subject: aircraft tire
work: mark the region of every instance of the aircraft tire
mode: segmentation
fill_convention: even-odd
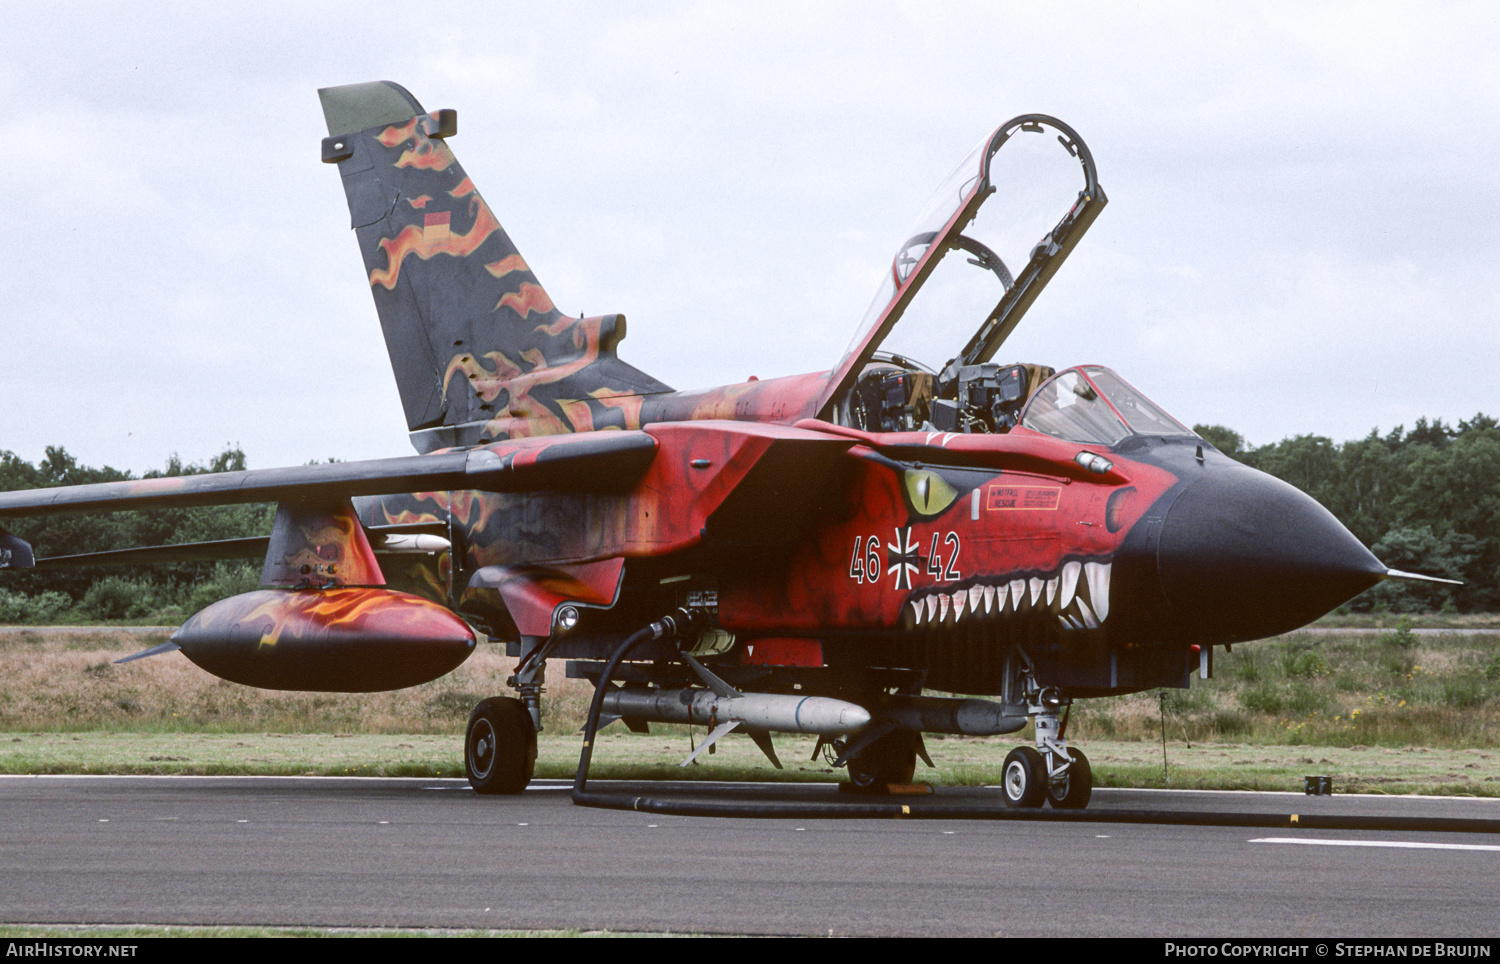
[[[916,763],[918,735],[914,731],[897,730],[879,739],[848,761],[850,785],[862,793],[883,793],[888,786],[910,784],[914,777]]]
[[[1048,793],[1047,769],[1041,755],[1034,747],[1022,746],[1012,750],[1005,759],[1002,772],[1002,788],[1006,805],[1015,808],[1037,808],[1041,806]]]
[[[1074,749],[1069,751],[1072,761],[1068,772],[1061,781],[1048,787],[1047,799],[1054,809],[1085,809],[1091,797],[1092,787],[1092,772],[1087,758],[1082,751]]]
[[[473,789],[480,794],[517,794],[524,790],[533,775],[537,753],[537,737],[529,712],[520,700],[507,697],[492,697],[481,701],[473,710],[466,730],[464,758],[466,775]]]

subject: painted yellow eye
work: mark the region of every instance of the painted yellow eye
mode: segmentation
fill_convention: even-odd
[[[905,490],[913,511],[919,515],[931,517],[942,513],[957,499],[959,492],[936,472],[918,469],[907,469],[904,473]]]

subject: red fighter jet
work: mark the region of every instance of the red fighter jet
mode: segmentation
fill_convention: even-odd
[[[830,371],[680,393],[618,359],[624,316],[574,317],[559,312],[450,151],[455,112],[428,112],[400,85],[384,82],[323,89],[323,161],[338,166],[416,450],[412,457],[0,494],[0,518],[240,502],[278,502],[272,534],[250,548],[264,554],[263,589],[209,605],[165,645],[224,679],[264,688],[359,692],[413,686],[454,670],[485,637],[518,658],[513,696],[487,698],[474,709],[465,740],[466,773],[479,793],[518,793],[532,777],[546,660],[566,658],[569,674],[594,680],[604,720],[690,722],[713,728],[698,752],[734,728],[751,735],[775,762],[770,731],[810,733],[860,789],[911,782],[925,733],[1008,734],[1034,720],[1036,741],[1005,758],[1003,788],[1011,806],[1085,807],[1093,785],[1086,756],[1065,743],[1066,711],[1074,699],[1188,685],[1193,670],[1209,671],[1213,648],[1294,630],[1392,574],[1323,507],[1293,487],[1228,459],[1106,367],[993,363],[997,350],[1106,204],[1089,150],[1072,129],[1047,115],[1020,115],[987,136],[940,187],[898,250],[858,333]],[[244,555],[244,543],[171,546],[47,561],[16,535],[1,535],[0,556],[10,566],[151,562]]]

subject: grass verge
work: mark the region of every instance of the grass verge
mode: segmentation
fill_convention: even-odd
[[[244,775],[462,777],[460,742],[456,735],[400,735],[127,733],[93,732],[0,734],[0,774]],[[1301,791],[1305,775],[1330,775],[1337,792],[1447,794],[1500,797],[1500,752],[1480,749],[1261,746],[1252,744],[1168,742],[1164,752],[1160,743],[1098,740],[1077,743],[1088,753],[1098,787]],[[823,760],[809,761],[812,741],[804,738],[778,737],[776,747],[786,769],[775,771],[748,740],[731,736],[716,747],[716,753],[687,768],[679,767],[697,734],[601,734],[590,776],[601,778],[836,782],[846,778]],[[1004,756],[1019,741],[1010,737],[968,738],[928,736],[926,744],[937,768],[919,767],[916,780],[936,786],[997,785]],[[576,734],[544,734],[539,742],[538,777],[572,779],[581,743]]]
[[[1300,790],[1303,775],[1331,774],[1339,791],[1499,794],[1500,632],[1424,634],[1403,623],[1377,633],[1299,633],[1218,654],[1215,677],[1190,688],[1079,702],[1069,723],[1069,739],[1089,753],[1099,785]],[[162,633],[102,628],[57,633],[25,629],[0,631],[0,773],[56,773],[461,776],[460,737],[473,704],[485,696],[502,693],[512,666],[497,647],[485,647],[456,672],[429,684],[391,693],[339,694],[263,691],[216,680],[175,653],[119,666],[113,660],[165,640]],[[785,770],[774,771],[748,740],[732,735],[697,767],[677,767],[703,732],[653,726],[651,736],[630,735],[617,726],[601,736],[593,773],[597,777],[842,780],[823,760],[811,761],[812,739],[778,736],[776,742]],[[563,679],[558,665],[552,669],[545,709],[549,731],[541,739],[537,775],[571,778],[579,750],[577,735],[592,690],[581,681]],[[1008,748],[1031,739],[1029,730],[1006,738],[927,738],[937,770],[919,769],[919,778],[940,785],[992,784]],[[1165,770],[1160,746],[1164,725],[1168,742]]]

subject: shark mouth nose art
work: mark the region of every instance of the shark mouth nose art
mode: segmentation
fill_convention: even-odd
[[[1055,617],[1063,630],[1097,630],[1109,616],[1112,562],[1069,560],[1052,572],[1021,575],[1008,579],[980,579],[959,588],[920,592],[907,601],[906,609],[912,629],[930,629],[962,622]]]

